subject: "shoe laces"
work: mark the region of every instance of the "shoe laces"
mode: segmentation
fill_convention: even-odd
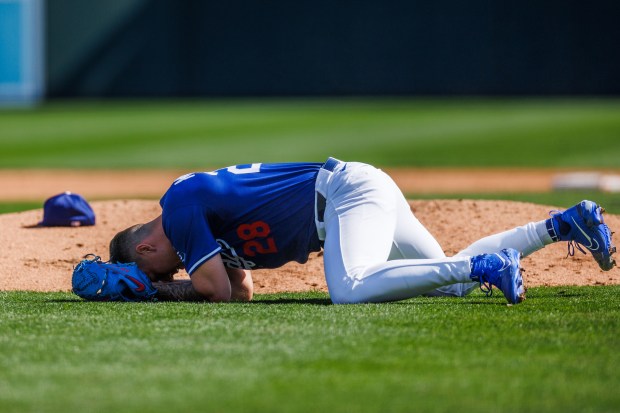
[[[585,249],[577,242],[573,240],[567,242],[567,254],[566,259],[570,256],[574,256],[576,249],[585,255],[588,255]],[[611,238],[615,232],[610,231],[608,232],[603,232],[603,235],[610,246],[610,254],[615,252],[616,248],[613,246]],[[554,209],[549,211],[549,216],[552,218],[562,214],[562,211]],[[602,207],[598,207],[600,208],[600,213],[603,214],[606,210]],[[600,223],[604,225],[604,221]]]
[[[479,288],[487,297],[491,297],[493,294],[493,285],[489,279],[489,276],[485,274],[479,276]],[[502,267],[498,270],[501,271],[505,269],[507,265],[511,264],[499,254],[494,254],[498,256],[502,263]]]
[[[566,259],[570,256],[574,256],[576,248],[578,250],[585,255],[587,253],[579,243],[573,240],[567,242],[567,254]]]
[[[483,277],[480,277],[479,284],[479,288],[487,297],[491,297],[493,294],[493,285],[487,280],[483,279]]]

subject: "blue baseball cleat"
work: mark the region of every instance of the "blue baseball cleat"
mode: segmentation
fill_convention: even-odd
[[[611,232],[608,226],[604,223],[603,216],[604,209],[592,201],[584,200],[578,204],[562,212],[558,211],[552,211],[551,218],[546,221],[547,229],[549,234],[554,241],[569,241],[569,255],[573,255],[575,245],[580,251],[585,252],[580,245],[589,250],[602,270],[607,271],[613,268],[615,261],[612,256],[616,251],[616,247],[612,244],[611,237]]]
[[[514,249],[503,249],[500,253],[492,254],[482,254],[471,258],[471,280],[480,282],[480,289],[490,297],[492,294],[492,286],[499,288],[503,293],[506,299],[512,304],[517,304],[525,300],[525,295],[526,291],[523,282],[521,274],[520,264],[521,253]]]

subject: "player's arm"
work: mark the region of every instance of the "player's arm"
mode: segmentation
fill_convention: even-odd
[[[204,301],[207,299],[200,294],[193,288],[191,280],[173,280],[175,281],[154,282],[153,285],[157,290],[155,298],[160,301]]]
[[[154,282],[153,285],[157,290],[156,297],[159,301],[207,301],[206,297],[198,293],[194,288],[191,280],[175,280],[173,281]],[[251,301],[253,297],[253,283],[250,270],[230,269],[226,269],[231,285],[231,299],[237,301]]]
[[[227,268],[226,271],[227,271],[231,286],[231,299],[237,301],[251,301],[253,297],[253,282],[251,274],[251,271],[241,269]]]
[[[231,300],[232,294],[231,282],[222,260],[220,254],[217,254],[203,263],[191,274],[191,280],[193,288],[206,299],[211,302],[227,302]]]

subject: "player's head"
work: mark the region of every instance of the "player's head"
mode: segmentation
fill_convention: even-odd
[[[116,263],[128,263],[137,261],[137,253],[135,250],[135,246],[145,237],[147,228],[145,228],[144,224],[137,224],[119,232],[114,236],[109,245],[110,261]]]
[[[170,242],[163,232],[161,216],[145,224],[134,225],[116,234],[109,244],[110,262],[125,263],[133,262],[154,281],[171,279],[172,275],[182,268],[182,264]]]

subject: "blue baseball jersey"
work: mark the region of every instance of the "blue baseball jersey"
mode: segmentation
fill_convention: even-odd
[[[160,200],[164,231],[183,262],[187,271],[190,275],[203,263],[219,253],[225,265],[232,268],[254,269],[279,267],[290,261],[306,262],[311,252],[321,250],[314,219],[315,180],[322,163],[282,163],[278,164],[255,164],[239,165],[208,172],[191,173],[178,178]]]

